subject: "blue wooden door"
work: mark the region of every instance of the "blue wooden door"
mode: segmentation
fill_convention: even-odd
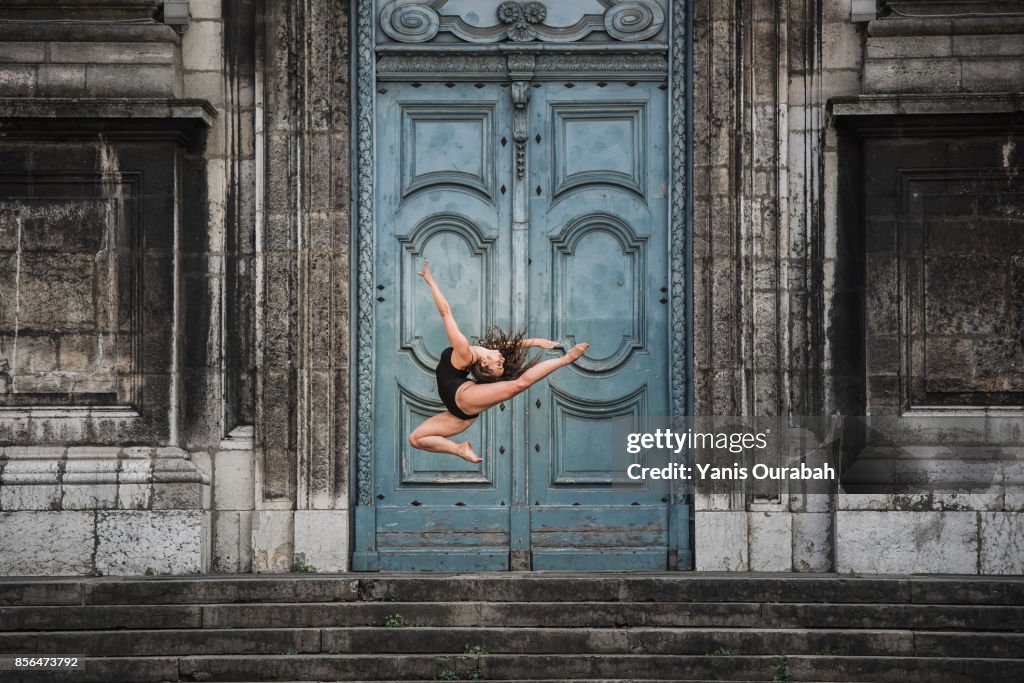
[[[449,345],[429,291],[416,274],[426,257],[466,336],[480,335],[490,321],[508,324],[510,284],[508,277],[510,205],[507,183],[510,169],[508,95],[498,84],[383,83],[377,93],[377,201],[375,351],[374,493],[376,500],[376,541],[380,570],[507,570],[511,479],[508,459],[510,416],[503,410],[490,410],[457,440],[469,439],[485,460],[476,466],[449,454],[436,454],[411,448],[406,437],[421,421],[444,410],[437,394],[434,370],[442,350]]]
[[[663,569],[669,564],[671,503],[666,489],[628,481],[623,462],[611,451],[611,417],[669,414],[667,167],[666,94],[656,83],[539,83],[530,88],[524,176],[517,175],[511,88],[495,83],[384,83],[380,84],[377,96],[377,233],[375,241],[375,406],[373,486],[376,512],[372,526],[380,570]],[[465,434],[485,460],[478,465],[412,448],[405,438],[419,422],[442,410],[432,370],[448,341],[427,290],[415,273],[426,256],[465,333],[478,336],[489,323],[527,322],[530,336],[592,344],[589,353],[574,367],[561,369],[526,394],[485,413]],[[527,226],[513,227],[513,196],[527,189]]]
[[[531,102],[529,319],[533,335],[548,335],[567,346],[586,340],[591,348],[577,364],[553,374],[548,382],[533,386],[525,403],[528,413],[530,540],[533,569],[666,569],[669,549],[669,491],[662,485],[629,481],[621,455],[612,448],[612,417],[669,415],[667,212],[668,176],[665,93],[656,83],[548,84],[534,91]]]

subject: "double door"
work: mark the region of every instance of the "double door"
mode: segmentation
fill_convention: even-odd
[[[378,89],[375,265],[374,528],[356,531],[373,537],[380,570],[665,569],[673,550],[670,518],[676,513],[666,486],[628,479],[622,455],[611,448],[613,418],[669,414],[667,194],[668,176],[665,92],[655,83],[539,83],[529,87],[524,141],[510,83],[385,83]],[[585,340],[591,349],[577,364],[561,369],[521,395],[484,413],[458,440],[469,439],[484,462],[477,464],[412,448],[406,437],[419,423],[442,410],[433,371],[448,341],[428,290],[416,273],[427,258],[461,328],[473,342],[490,324],[527,327],[528,336],[554,339],[567,347]]]

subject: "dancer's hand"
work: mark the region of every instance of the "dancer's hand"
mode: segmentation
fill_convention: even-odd
[[[568,351],[565,357],[571,362],[574,362],[584,355],[589,348],[589,343],[580,343],[575,345],[572,349]]]
[[[429,263],[427,259],[424,260],[423,270],[417,273],[426,281],[428,285],[433,285],[434,281],[433,277],[429,269]]]

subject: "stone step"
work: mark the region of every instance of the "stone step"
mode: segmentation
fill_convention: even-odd
[[[696,574],[609,575],[605,576],[537,573],[495,575],[388,575],[374,576],[332,575],[297,576],[159,577],[41,579],[0,578],[0,606],[39,605],[83,605],[269,603],[385,601],[416,602],[559,602],[763,602],[1024,605],[1024,582],[1017,577],[944,576],[940,577],[852,577],[832,575]]]
[[[1024,633],[929,632],[902,630],[783,629],[669,628],[589,629],[531,628],[397,628],[359,627],[351,628],[200,629],[184,630],[58,631],[0,634],[0,653],[25,653],[48,654],[87,653],[91,656],[141,656],[308,653],[422,654],[431,653],[462,654],[469,647],[480,647],[490,654],[712,654],[759,655],[781,653],[812,655],[1018,658],[1024,651]]]
[[[279,603],[263,604],[0,607],[0,631],[233,628],[290,628],[344,626],[384,626],[389,617],[401,617],[407,624],[440,627],[544,627],[581,628],[639,627],[814,628],[1013,631],[1024,627],[1024,607],[983,605],[832,604],[813,603],[596,603],[520,603],[464,602],[448,603]]]
[[[216,605],[203,607],[203,627],[226,627],[383,626],[389,617],[400,616],[406,623],[423,626],[604,628],[617,627],[843,628],[1013,631],[1024,625],[1024,607],[939,605],[731,603],[511,603],[467,602],[447,603],[396,603],[232,605]]]
[[[750,656],[582,655],[550,655],[423,656],[413,655],[200,656],[173,658],[100,658],[83,660],[78,671],[59,673],[61,683],[110,683],[114,681],[231,681],[360,680],[375,681],[439,680],[454,676],[469,680],[501,680],[542,679],[557,671],[560,680],[615,679],[666,681],[722,680],[745,681],[781,680],[904,683],[909,680],[939,683],[1018,682],[1024,678],[1024,659],[953,659],[949,658],[776,655]],[[18,672],[18,680],[27,683],[57,680],[52,671]]]

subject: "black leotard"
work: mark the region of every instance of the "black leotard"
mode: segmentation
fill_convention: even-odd
[[[458,390],[464,383],[473,381],[468,378],[469,372],[465,370],[459,370],[452,365],[451,358],[453,351],[453,347],[448,347],[442,353],[435,372],[439,396],[449,412],[460,419],[467,420],[475,419],[477,414],[470,415],[459,409],[456,400],[456,394]]]

